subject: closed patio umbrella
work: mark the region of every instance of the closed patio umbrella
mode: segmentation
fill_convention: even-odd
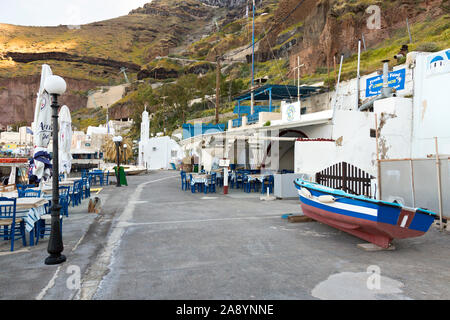
[[[50,177],[50,169],[52,168],[50,156],[47,149],[50,141],[52,132],[51,103],[51,97],[44,89],[44,84],[47,77],[52,75],[52,70],[48,65],[44,64],[42,67],[39,91],[38,90],[35,109],[33,130],[34,134],[34,153],[33,158],[30,163],[32,175],[36,176],[38,182],[43,178],[45,180]]]
[[[64,173],[69,174],[71,170],[71,165],[72,157],[70,152],[72,139],[71,116],[69,108],[65,104],[61,109],[59,113],[59,129],[60,127],[59,136],[59,173]]]

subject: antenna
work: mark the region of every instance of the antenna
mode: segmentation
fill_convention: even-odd
[[[123,73],[126,81],[126,83],[130,83],[126,73],[126,69],[127,71],[128,69],[124,67],[121,67],[119,74],[122,73]]]

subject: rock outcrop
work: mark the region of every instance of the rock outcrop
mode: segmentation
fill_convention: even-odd
[[[40,80],[40,74],[35,76],[23,77],[8,79],[4,79],[0,78],[0,124],[7,125],[25,121],[30,125],[34,118],[34,111],[36,100],[36,95],[39,88]],[[72,112],[87,105],[87,91],[97,85],[87,80],[78,80],[69,78],[65,78],[67,85],[68,91],[59,98],[60,105],[67,105]]]
[[[128,68],[130,71],[135,72],[139,71],[142,68],[138,65],[133,63],[108,59],[93,57],[80,56],[63,52],[49,52],[33,53],[11,52],[6,52],[6,58],[11,58],[14,62],[26,63],[36,61],[43,61],[52,60],[61,61],[76,62],[88,64],[93,65],[109,67],[115,68],[119,70],[123,67]]]

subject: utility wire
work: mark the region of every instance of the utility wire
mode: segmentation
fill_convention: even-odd
[[[275,61],[276,59],[276,58],[272,47],[269,40],[266,37],[266,40],[268,44],[271,51],[272,55]],[[279,67],[277,62],[279,61],[279,60],[275,62],[276,65],[280,76],[281,76],[282,81],[285,82],[285,79]],[[286,84],[285,85],[285,86],[290,98],[290,100],[293,100],[292,96],[290,95],[290,91]]]

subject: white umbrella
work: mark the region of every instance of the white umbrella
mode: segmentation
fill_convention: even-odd
[[[72,139],[71,116],[69,108],[65,104],[61,109],[59,113],[59,129],[60,127],[59,136],[59,173],[65,173],[69,174],[71,170],[71,165],[72,157],[70,152]]]
[[[51,166],[50,159],[47,148],[51,139],[52,129],[51,106],[51,97],[44,89],[44,84],[47,77],[52,75],[52,70],[48,65],[44,64],[42,68],[39,92],[37,94],[37,99],[35,109],[33,133],[34,131],[34,160],[32,166],[32,174],[36,176],[39,181],[42,177],[46,180],[50,175],[50,170]]]

